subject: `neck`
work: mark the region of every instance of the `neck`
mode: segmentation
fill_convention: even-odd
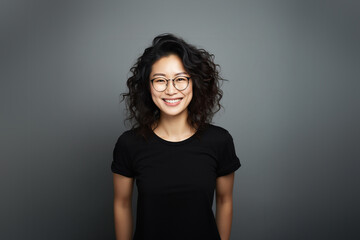
[[[156,129],[153,130],[156,134],[165,139],[177,141],[185,139],[194,134],[196,130],[187,122],[188,113],[189,112],[185,111],[179,115],[175,116],[171,116],[162,114],[160,116],[159,123]]]

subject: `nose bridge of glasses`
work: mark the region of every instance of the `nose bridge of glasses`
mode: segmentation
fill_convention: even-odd
[[[166,79],[167,83],[166,84],[166,89],[164,90],[168,91],[170,87],[171,89],[172,87],[177,90],[178,89],[174,86],[177,85],[175,83],[175,79],[177,78],[172,78],[174,79]],[[171,82],[171,84],[168,83]],[[169,86],[170,85],[172,86]]]

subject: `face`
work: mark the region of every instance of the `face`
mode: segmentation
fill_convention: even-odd
[[[162,92],[156,91],[150,81],[150,86],[152,99],[155,104],[160,110],[162,116],[177,116],[182,115],[187,116],[187,107],[191,101],[193,94],[193,90],[192,81],[190,78],[189,84],[186,89],[180,91],[175,88],[172,81],[168,81],[167,88]],[[181,60],[177,55],[172,54],[172,55],[162,57],[158,60],[152,65],[152,69],[149,80],[158,77],[169,79],[172,79],[178,76],[190,77],[185,70]]]

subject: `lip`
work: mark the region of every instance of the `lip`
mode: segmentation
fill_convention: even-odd
[[[183,98],[163,98],[164,103],[169,106],[176,106],[180,104]],[[173,103],[166,102],[165,100],[177,100],[175,99],[180,99],[180,101]]]

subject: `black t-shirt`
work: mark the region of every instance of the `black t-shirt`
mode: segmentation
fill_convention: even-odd
[[[146,141],[132,130],[125,131],[117,140],[113,153],[113,160],[111,166],[112,172],[126,176],[135,178],[138,192],[136,224],[133,240],[148,240],[152,239],[163,240],[189,240],[193,239],[220,240],[220,237],[212,207],[217,177],[225,175],[237,170],[241,165],[234,148],[233,138],[227,130],[209,123],[206,129],[193,135],[187,139],[177,142],[171,142],[161,138],[152,132],[151,138]]]

